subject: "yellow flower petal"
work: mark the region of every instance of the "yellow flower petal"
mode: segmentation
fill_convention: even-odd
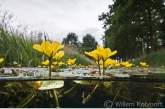
[[[146,63],[145,62],[141,62],[139,63],[143,66],[146,66]]]
[[[46,41],[44,42],[40,45],[35,44],[33,47],[34,49],[40,52],[42,52],[50,58],[51,58],[56,54],[58,50],[64,47],[64,45],[60,45],[60,43],[56,41],[55,40],[52,44],[50,41]]]
[[[62,62],[60,62],[59,61],[58,66],[60,66],[64,63]]]
[[[64,56],[64,51],[60,51],[53,56],[53,57],[56,61],[60,59],[60,58]]]
[[[57,62],[54,62],[51,64],[56,65],[57,65]]]
[[[132,66],[132,64],[128,64],[124,67],[128,68]]]
[[[32,46],[34,47],[33,48],[38,51],[40,52],[44,52],[43,51],[40,45],[36,44]]]
[[[76,60],[76,58],[74,59],[71,60],[70,58],[67,62],[67,64],[70,66],[74,64]]]
[[[41,48],[42,48],[44,53],[49,57],[51,57],[53,53],[53,48],[52,44],[48,41],[46,41],[41,44]]]
[[[41,63],[44,65],[48,65],[49,64],[49,60],[47,60]]]

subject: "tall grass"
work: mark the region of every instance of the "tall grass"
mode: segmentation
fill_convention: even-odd
[[[131,62],[134,63],[136,65],[141,65],[138,63],[142,62],[146,62],[149,66],[154,67],[158,67],[165,66],[165,50],[161,50],[163,51],[160,51],[146,55],[145,58],[145,60],[143,57],[136,59],[133,61]]]
[[[32,36],[28,36],[24,34],[20,33],[19,34],[14,31],[14,29],[10,29],[10,31],[6,31],[2,28],[0,28],[0,57],[5,59],[4,63],[3,61],[3,66],[8,67],[18,66],[13,63],[17,63],[22,65],[22,67],[36,67],[41,64],[42,60],[42,53],[39,52],[33,49],[32,46],[35,44],[41,44],[42,42],[42,40],[38,40],[33,38]],[[71,48],[67,47],[64,50],[65,54],[63,58],[61,59],[65,64],[69,58],[71,59],[76,58],[76,63],[78,64],[89,65],[92,63],[84,57],[80,55],[80,54],[74,51],[71,51]],[[72,52],[67,52],[70,51]]]
[[[40,59],[41,55],[42,54],[38,54],[32,47],[35,43],[38,43],[38,41],[34,39],[30,36],[28,38],[25,34],[19,33],[17,33],[12,29],[5,31],[1,26],[0,31],[0,57],[4,58],[6,60],[3,63],[4,66],[7,67],[16,66],[16,63],[20,64],[25,67],[28,67],[29,65],[33,66],[37,66],[39,64],[41,57]]]

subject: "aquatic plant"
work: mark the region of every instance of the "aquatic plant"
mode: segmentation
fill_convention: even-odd
[[[99,46],[97,46],[97,49],[91,52],[84,52],[85,54],[94,58],[98,64],[100,74],[101,76],[100,64],[100,60],[102,60],[103,70],[103,75],[107,74],[106,73],[105,70],[106,72],[106,65],[105,67],[106,64],[105,63],[107,60],[108,59],[112,56],[116,54],[118,52],[116,50],[112,52],[110,48],[106,48]]]
[[[146,62],[140,62],[140,65],[143,66],[143,67],[147,65]]]
[[[49,60],[48,59],[45,61],[40,63],[47,66],[49,64]]]
[[[77,58],[73,59],[68,59],[67,63],[70,68],[74,63],[75,63],[76,59]]]
[[[105,61],[104,66],[104,68],[107,69],[108,67],[109,66],[115,64],[117,62],[114,60],[109,58]],[[100,64],[103,65],[103,61],[101,60],[100,59]]]
[[[133,64],[128,62],[128,61],[124,62],[121,62],[120,64],[125,67],[128,68],[130,68]]]
[[[38,51],[43,53],[48,57],[49,63],[49,78],[51,78],[51,65],[52,63],[51,64],[52,60],[53,56],[56,60],[63,56],[63,52],[60,51],[59,50],[65,47],[63,46],[65,45],[62,45],[57,41],[52,42],[52,44],[50,41],[46,41],[44,42],[40,45],[37,44],[33,45],[33,48]],[[59,54],[58,52],[59,51]]]

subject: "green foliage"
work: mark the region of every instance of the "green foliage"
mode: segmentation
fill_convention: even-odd
[[[165,66],[165,51],[163,50],[161,51],[160,51],[146,55],[144,59],[144,57],[139,57],[141,58],[136,59],[133,61],[132,62],[133,64],[134,62],[134,64],[139,66],[140,64],[140,62],[145,62],[151,67],[158,67]]]
[[[66,38],[63,38],[62,44],[66,44],[70,46],[77,46],[78,44],[78,36],[74,33],[69,33]]]
[[[103,38],[104,40],[104,46],[109,47],[113,50],[117,50],[118,52],[116,56],[122,58],[124,62],[125,61],[129,59],[131,59],[139,57],[142,55],[142,49],[144,48],[145,52],[148,54],[154,51],[160,50],[161,48],[165,48],[164,39],[165,32],[163,27],[164,23],[165,14],[163,12],[165,11],[164,4],[164,0],[150,0],[146,1],[142,0],[115,0],[113,5],[109,5],[109,12],[105,13],[103,13],[99,16],[99,20],[104,22],[105,34]],[[144,45],[146,46],[142,46],[142,38],[144,41]]]
[[[87,34],[87,35],[83,37],[83,40],[82,45],[83,51],[85,51],[89,52],[95,50],[93,49],[97,49],[96,48],[98,44],[98,43],[95,39],[95,37],[94,37],[89,34]]]
[[[21,65],[26,67],[29,66],[37,66],[40,61],[41,55],[42,54],[39,54],[34,50],[32,46],[36,43],[40,42],[35,40],[31,37],[25,37],[25,33],[24,35],[20,33],[19,34],[14,31],[14,29],[11,31],[5,31],[2,27],[0,30],[0,47],[0,57],[4,58],[4,66],[8,67],[10,66],[14,66],[14,62],[18,63],[16,64],[21,64]]]

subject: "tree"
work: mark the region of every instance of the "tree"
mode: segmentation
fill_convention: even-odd
[[[97,49],[96,48],[98,44],[98,43],[95,39],[95,37],[93,37],[89,34],[85,34],[87,35],[83,37],[83,40],[82,45],[83,51],[85,51],[89,52],[95,50],[93,49]]]
[[[68,34],[66,38],[63,38],[62,44],[66,44],[70,46],[77,46],[78,44],[78,37],[74,32],[73,34],[72,32]]]
[[[142,48],[145,48],[145,52],[149,53],[151,52],[155,52],[157,49],[157,39],[160,38],[163,40],[164,34],[164,29],[162,29],[164,21],[165,13],[164,14],[165,9],[164,0],[150,0],[146,1],[142,0],[114,0],[114,4],[113,5],[109,5],[109,12],[105,13],[102,13],[99,17],[99,21],[104,21],[103,25],[104,24],[103,28],[105,28],[104,43],[106,47],[109,47],[118,51],[117,55],[114,56],[120,56],[124,60],[133,59],[131,58],[136,58],[142,55]],[[158,36],[159,34],[163,36]],[[144,42],[144,45],[141,43]]]

